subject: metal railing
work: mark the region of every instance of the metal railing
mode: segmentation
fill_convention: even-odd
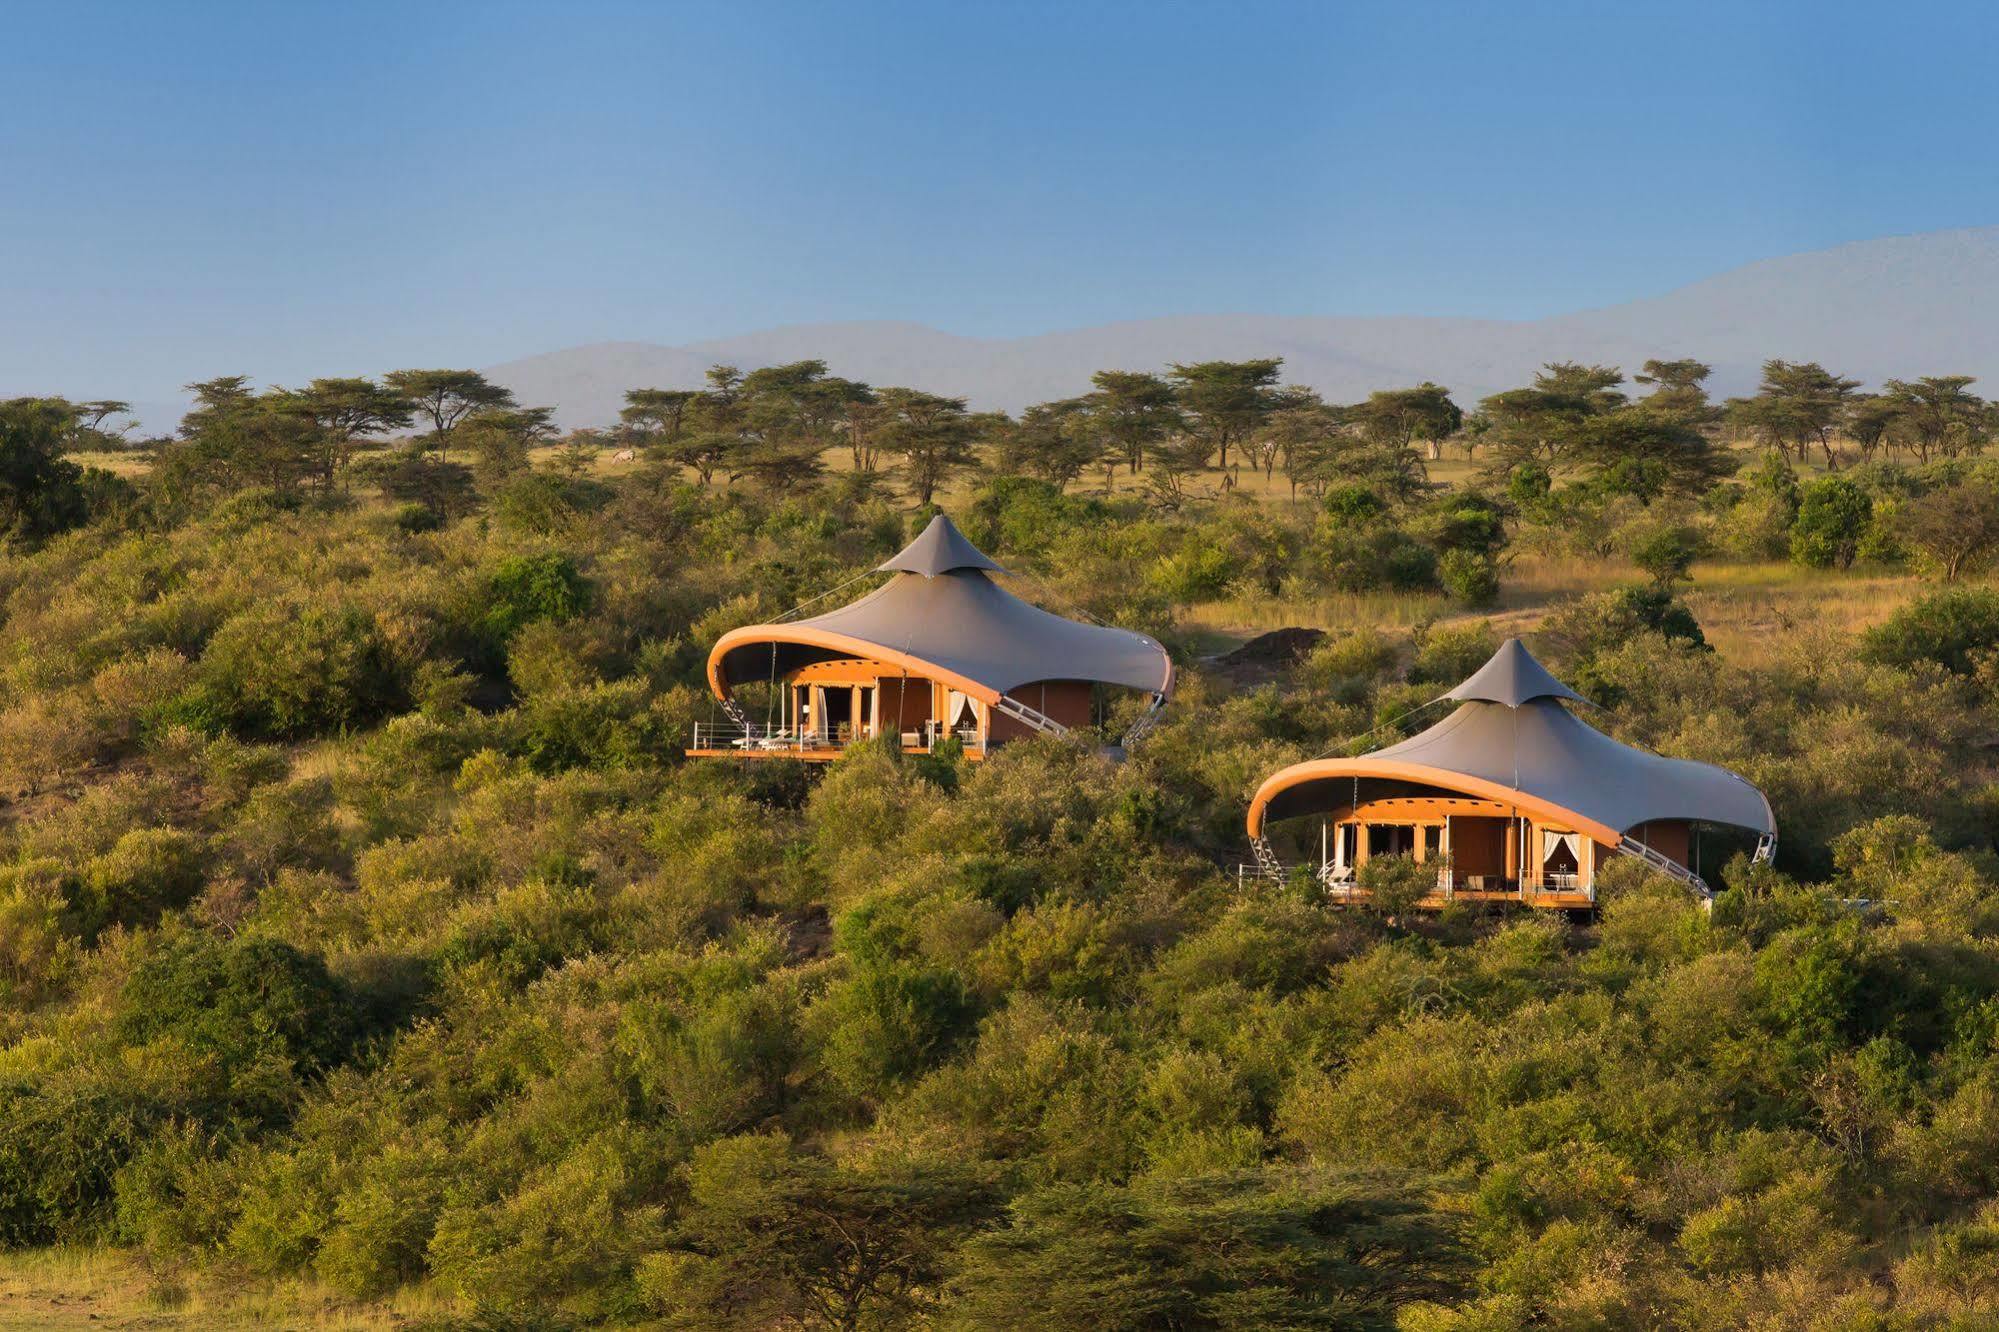
[[[1594,902],[1596,896],[1594,881],[1578,873],[1544,872],[1538,882],[1531,883],[1499,875],[1461,874],[1449,869],[1436,870],[1434,896],[1449,902],[1460,893],[1475,894],[1479,900],[1512,899],[1528,903],[1545,896],[1582,894]],[[1352,902],[1366,899],[1370,893],[1358,883],[1354,866],[1323,862],[1311,868],[1327,901]],[[1254,863],[1239,863],[1235,868],[1239,884],[1254,879],[1282,882],[1290,871],[1264,837],[1250,839]]]
[[[1714,893],[1701,877],[1689,869],[1634,838],[1626,837],[1615,848],[1619,853],[1640,860],[1654,870],[1694,889],[1704,901],[1713,899]]]
[[[694,723],[691,749],[698,751],[727,751],[748,756],[821,756],[844,751],[874,738],[860,728],[841,727],[828,731],[767,726],[752,722],[715,721]],[[930,726],[901,733],[904,752],[928,753],[948,736],[942,727]],[[976,730],[967,728],[954,733],[968,755],[984,752]]]

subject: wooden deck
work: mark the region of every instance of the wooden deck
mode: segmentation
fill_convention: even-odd
[[[817,763],[834,761],[845,756],[856,745],[758,747],[707,747],[689,748],[683,751],[688,758],[730,758],[754,760],[790,759]],[[986,754],[982,748],[966,747],[962,754],[963,759],[974,762],[982,761]],[[907,756],[921,756],[933,752],[926,746],[904,745],[901,751]]]
[[[1512,904],[1548,909],[1583,910],[1593,909],[1597,904],[1591,892],[1579,889],[1538,889],[1530,887],[1524,891],[1517,889],[1455,889],[1452,893],[1432,892],[1414,903],[1417,910],[1439,911],[1454,903]],[[1369,891],[1359,887],[1327,889],[1328,900],[1344,903],[1364,903],[1372,899]]]

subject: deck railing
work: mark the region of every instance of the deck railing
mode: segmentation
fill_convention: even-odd
[[[1477,900],[1494,900],[1506,898],[1528,901],[1544,895],[1581,893],[1594,899],[1594,886],[1578,874],[1544,873],[1539,883],[1523,883],[1516,879],[1492,875],[1460,874],[1447,869],[1436,872],[1435,894],[1449,901],[1462,894]],[[1333,901],[1349,901],[1366,898],[1366,889],[1360,887],[1351,868],[1326,864],[1319,868],[1318,877],[1327,896]]]
[[[873,739],[864,730],[846,727],[822,731],[726,721],[695,722],[690,749],[698,751],[728,751],[750,756],[827,756]],[[928,753],[947,736],[939,727],[902,732],[903,750],[912,753]],[[956,733],[967,754],[980,754],[984,751],[976,730],[966,729]]]

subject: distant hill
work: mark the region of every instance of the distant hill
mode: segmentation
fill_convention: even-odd
[[[848,377],[968,397],[975,407],[1018,410],[1028,404],[1083,392],[1097,368],[1158,369],[1176,361],[1282,355],[1289,382],[1311,385],[1336,402],[1430,378],[1451,388],[1461,405],[1524,382],[1547,360],[1568,359],[1621,365],[1629,373],[1650,356],[1695,356],[1717,367],[1710,387],[1720,396],[1751,391],[1765,356],[1817,361],[1874,385],[1889,377],[1957,373],[1977,375],[1986,394],[1999,394],[1999,226],[1879,239],[1753,263],[1653,298],[1527,322],[1448,318],[1192,315],[1131,321],[1010,339],[972,338],[905,322],[851,322],[785,326],[729,338],[673,346],[609,341],[535,355],[485,368],[527,404],[553,406],[564,426],[612,423],[629,387],[699,387],[706,367],[722,361],[747,369],[817,356]],[[185,402],[134,404],[144,432],[172,431]]]
[[[1284,356],[1287,377],[1339,401],[1428,378],[1451,387],[1461,404],[1524,381],[1544,362],[1558,358],[1614,363],[1631,370],[1650,356],[1696,356],[1716,366],[1715,389],[1724,395],[1748,391],[1766,356],[1817,361],[1868,381],[1928,373],[1973,373],[1999,391],[1999,226],[1874,240],[1749,264],[1655,298],[1535,321],[1210,315],[1149,319],[1012,339],[969,338],[910,323],[862,322],[791,326],[677,347],[629,342],[589,345],[511,361],[487,370],[529,403],[555,406],[566,425],[612,421],[628,387],[697,387],[705,367],[721,361],[749,368],[817,356],[836,373],[878,384],[904,384],[967,397],[978,407],[1007,409],[1085,391],[1089,373],[1100,368],[1155,369],[1177,360]]]

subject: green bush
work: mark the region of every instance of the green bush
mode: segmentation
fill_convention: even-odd
[[[406,701],[403,674],[371,617],[357,606],[313,604],[254,607],[226,621],[209,642],[201,657],[196,684],[162,708],[158,721],[211,733],[225,728],[251,738],[298,739],[350,731],[402,706]]]
[[[1705,553],[1706,541],[1698,530],[1682,524],[1664,524],[1642,531],[1632,543],[1629,552],[1633,564],[1652,577],[1655,587],[1669,588],[1688,577],[1693,563]]]
[[[80,900],[91,931],[108,923],[135,925],[153,922],[164,911],[184,905],[200,890],[203,877],[203,846],[200,838],[183,830],[171,828],[145,828],[124,833],[107,853],[93,859],[85,869]]]
[[[1868,533],[1874,506],[1868,493],[1848,477],[1831,474],[1817,479],[1804,488],[1790,538],[1791,560],[1807,567],[1846,569],[1853,563]]]
[[[191,932],[167,938],[134,969],[120,991],[113,1029],[122,1040],[136,1044],[172,1037],[197,1054],[214,1057],[234,1081],[231,1105],[206,1108],[266,1119],[284,1113],[296,1093],[295,1079],[311,1077],[347,1060],[362,1032],[353,999],[319,959],[278,941],[259,939],[220,940]]]
[[[911,963],[865,965],[829,993],[819,1017],[826,1027],[822,1058],[831,1077],[851,1095],[866,1100],[880,1100],[904,1081],[940,1062],[969,1030],[976,1010],[961,978],[952,972]]]
[[[1934,663],[1958,675],[1970,675],[1981,659],[1999,647],[1999,589],[1980,587],[1947,588],[1921,598],[1897,610],[1885,622],[1867,631],[1863,640],[1865,654],[1874,661],[1905,667],[1923,662]]]
[[[539,620],[565,621],[585,613],[591,604],[591,590],[570,557],[554,551],[535,554],[511,556],[500,562],[488,579],[484,625],[492,641],[501,649],[520,627]]]
[[[1439,561],[1438,576],[1445,591],[1464,605],[1475,608],[1488,606],[1498,598],[1499,586],[1497,570],[1491,559],[1464,549],[1447,550]]]
[[[157,1110],[116,1090],[78,1085],[39,1085],[23,1082],[0,1082],[0,1245],[12,1247],[86,1241],[97,1236],[110,1218],[114,1177],[158,1120]]]

